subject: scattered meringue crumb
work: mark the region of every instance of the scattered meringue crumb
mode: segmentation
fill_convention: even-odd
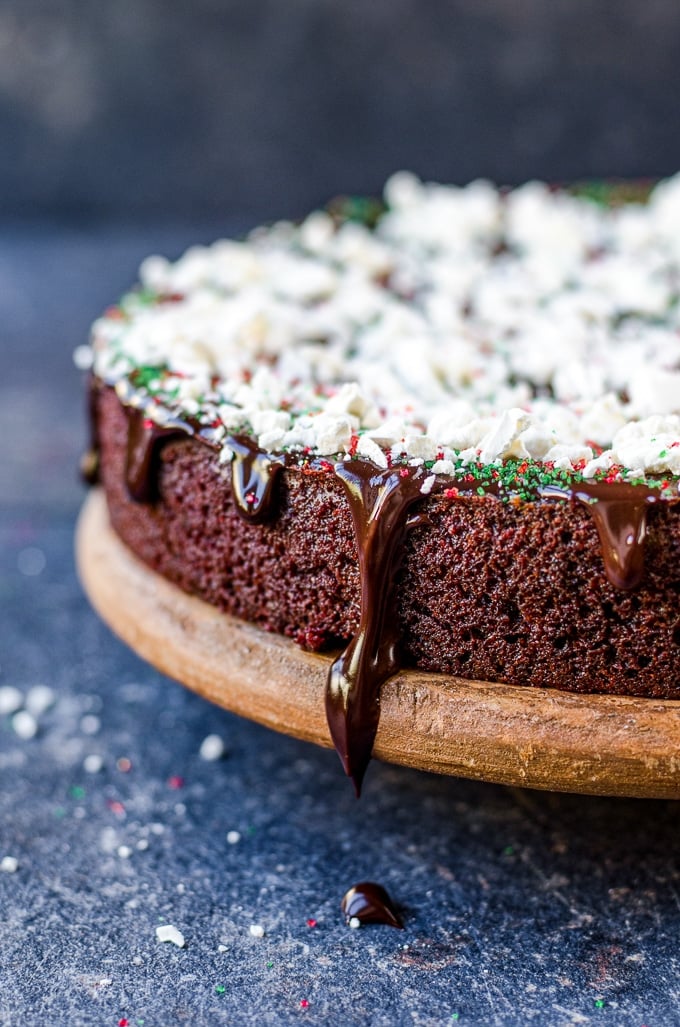
[[[225,745],[221,737],[216,734],[210,734],[204,738],[199,749],[199,753],[202,759],[209,762],[220,760],[225,755]]]
[[[27,740],[34,738],[38,730],[38,724],[34,716],[26,710],[20,710],[12,716],[12,727],[15,734],[22,739]]]
[[[88,773],[95,774],[101,771],[103,767],[103,758],[98,754],[90,754],[83,760],[83,769]]]
[[[232,830],[227,833],[226,838],[227,842],[231,845],[237,844],[241,839],[241,835],[239,831],[235,830]]]
[[[19,867],[19,863],[17,858],[12,856],[4,856],[0,862],[0,871],[7,873],[15,873]]]
[[[224,944],[219,944],[218,947],[218,951],[219,953],[223,953],[228,951],[228,946]]]
[[[23,693],[17,688],[13,686],[7,685],[0,687],[0,716],[9,715],[16,712],[23,706],[24,700]]]
[[[259,924],[251,924],[249,928],[249,932],[251,936],[256,938],[260,938],[264,937],[265,931],[263,926]]]
[[[348,922],[348,926],[352,929],[357,929],[361,927],[361,921],[356,917],[351,917]]]
[[[162,943],[168,942],[180,948],[185,947],[186,942],[183,934],[173,925],[168,924],[157,927],[155,931],[157,940]]]
[[[93,714],[87,714],[81,718],[80,725],[80,729],[84,734],[92,736],[97,734],[101,728],[101,719]]]
[[[24,704],[27,711],[33,715],[38,717],[51,708],[56,702],[56,695],[53,689],[46,685],[39,684],[30,688],[26,695]]]

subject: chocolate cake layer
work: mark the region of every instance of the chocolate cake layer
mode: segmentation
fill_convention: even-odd
[[[491,494],[450,499],[441,494],[417,499],[400,549],[392,609],[388,612],[404,665],[475,679],[588,692],[680,699],[680,511],[675,504],[661,500],[648,509],[644,575],[638,587],[628,592],[614,587],[605,574],[602,546],[593,518],[582,504],[571,501],[540,500],[506,504]],[[270,521],[247,524],[233,502],[229,464],[220,464],[215,454],[192,439],[168,440],[159,452],[158,497],[154,502],[135,502],[126,485],[129,418],[113,389],[102,389],[96,404],[101,479],[107,495],[112,525],[124,542],[149,566],[184,589],[228,613],[287,636],[310,649],[339,648],[356,635],[360,620],[359,557],[347,494],[337,476],[322,469],[290,465],[277,478],[278,499]]]

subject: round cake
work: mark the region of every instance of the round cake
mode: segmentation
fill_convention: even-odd
[[[534,182],[507,192],[479,180],[463,188],[423,183],[401,172],[386,184],[384,202],[338,202],[298,223],[280,222],[245,238],[192,249],[175,263],[153,256],[142,264],[139,284],[94,324],[90,346],[77,350],[77,364],[90,368],[91,448],[84,460],[84,475],[103,484],[113,530],[150,568],[227,613],[292,638],[307,649],[339,649],[329,671],[325,700],[330,732],[346,771],[360,788],[379,721],[381,684],[402,666],[492,682],[671,699],[680,695],[680,176],[631,199],[621,187],[571,191]]]

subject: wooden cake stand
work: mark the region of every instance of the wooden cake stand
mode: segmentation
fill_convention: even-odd
[[[473,681],[418,671],[405,671],[393,677],[382,687],[380,724],[373,753],[377,759],[435,772],[511,785],[591,794],[641,797],[680,798],[680,701],[572,694],[559,691]],[[293,642],[228,616],[208,604],[186,594],[141,563],[111,530],[103,493],[94,489],[85,503],[77,529],[77,560],[81,579],[93,606],[117,635],[154,666],[224,708],[286,734],[329,747],[331,743],[325,718],[324,691],[330,657],[303,652]]]

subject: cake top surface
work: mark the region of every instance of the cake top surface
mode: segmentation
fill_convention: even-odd
[[[175,264],[155,255],[141,265],[140,284],[94,324],[90,347],[77,350],[77,360],[160,423],[177,416],[198,420],[230,459],[229,435],[249,433],[265,451],[340,458],[359,455],[384,468],[396,461],[425,465],[435,476],[518,464],[581,480],[654,480],[675,496],[680,468],[680,175],[656,185],[646,201],[612,206],[533,182],[506,193],[481,180],[462,188],[425,183],[402,171],[387,181],[384,210],[372,227],[318,210],[300,224],[283,222],[255,231],[244,241],[225,240],[188,250]]]

